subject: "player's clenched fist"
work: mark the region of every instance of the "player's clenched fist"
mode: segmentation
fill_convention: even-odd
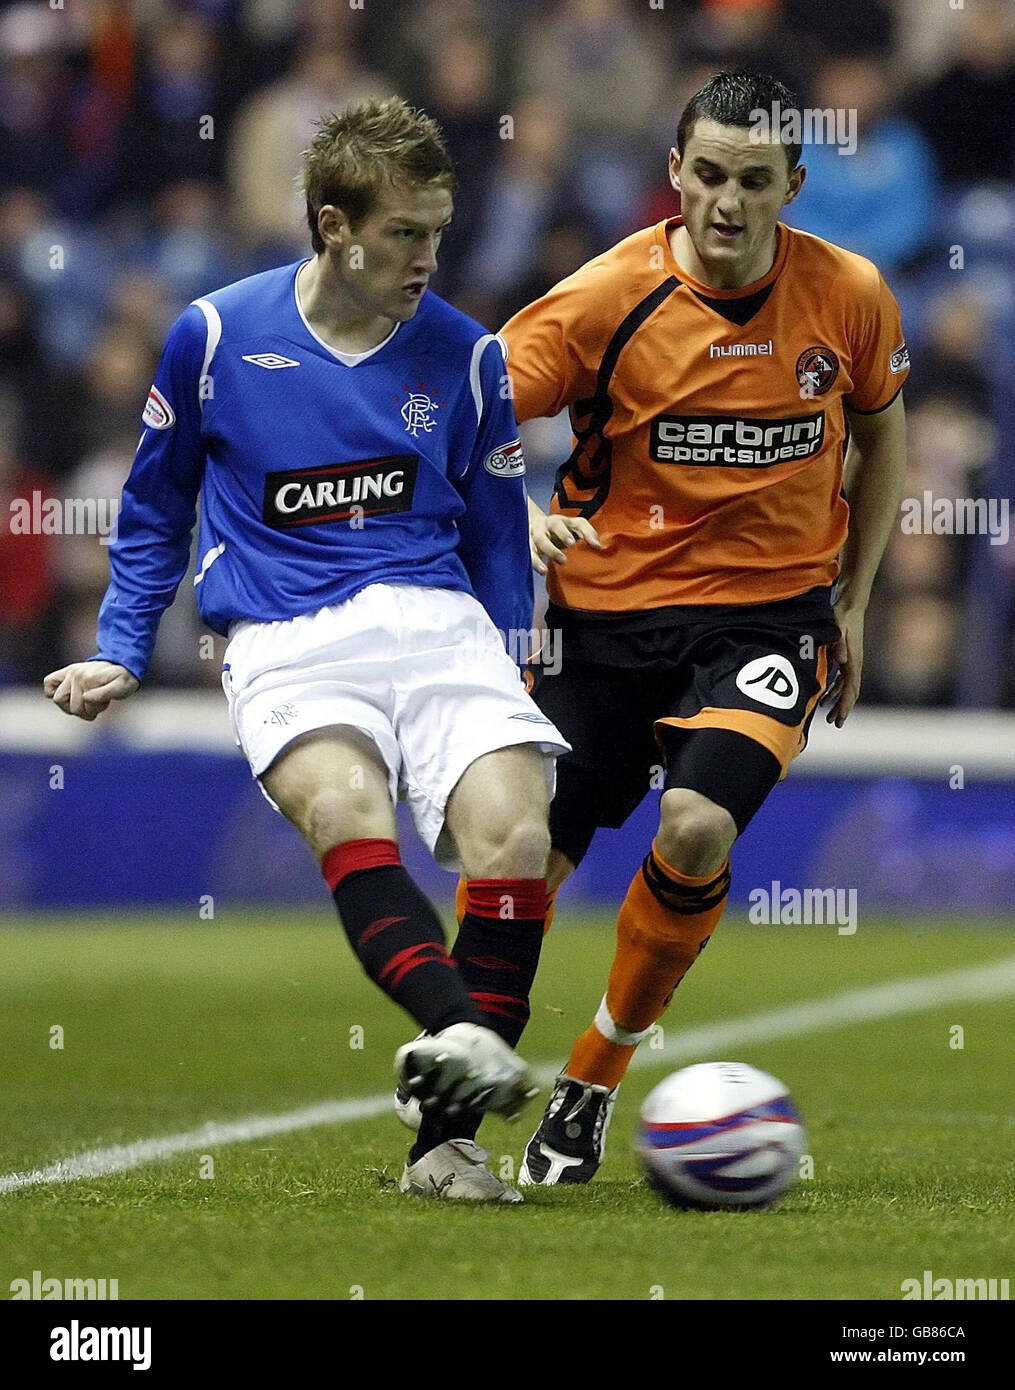
[[[566,550],[582,539],[597,550],[602,550],[602,544],[594,527],[586,519],[546,514],[529,498],[528,502],[530,549],[530,557],[534,569],[544,576],[547,572],[546,560],[563,565],[566,559]]]
[[[44,693],[66,713],[91,721],[113,701],[127,698],[139,688],[139,680],[123,666],[103,660],[93,660],[74,663],[49,674],[44,679]]]

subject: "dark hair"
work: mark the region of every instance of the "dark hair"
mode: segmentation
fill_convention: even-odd
[[[747,128],[754,126],[759,111],[766,111],[771,121],[774,106],[777,101],[782,112],[798,109],[797,97],[776,77],[747,70],[717,72],[690,100],[681,115],[677,131],[677,150],[681,157],[697,120],[703,118],[728,126]],[[791,171],[797,166],[802,152],[802,145],[783,141]]]
[[[320,253],[325,247],[316,225],[320,208],[330,203],[342,209],[354,230],[371,211],[384,184],[409,187],[438,185],[454,195],[457,185],[451,162],[438,125],[428,116],[397,97],[369,100],[320,120],[312,145],[304,153],[301,180],[306,199],[307,217],[314,251]]]

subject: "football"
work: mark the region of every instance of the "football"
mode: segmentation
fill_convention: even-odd
[[[642,1107],[636,1147],[651,1186],[675,1206],[708,1210],[757,1208],[770,1205],[781,1196],[796,1178],[800,1159],[806,1148],[806,1135],[798,1113],[786,1087],[774,1077],[740,1062],[712,1062],[689,1066],[670,1075],[650,1092]]]

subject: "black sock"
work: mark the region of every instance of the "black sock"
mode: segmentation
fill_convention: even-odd
[[[471,997],[480,1013],[480,1021],[515,1048],[529,1019],[529,996],[540,956],[547,905],[545,880],[474,880],[469,883],[464,916],[452,952]],[[467,1111],[452,1120],[439,1115],[425,1115],[409,1158],[413,1162],[431,1149],[451,1138],[475,1139],[483,1112]],[[518,915],[501,916],[509,910]]]
[[[349,841],[326,852],[321,865],[349,940],[366,973],[424,1029],[434,1033],[458,1021],[481,1022],[481,1016],[461,972],[445,949],[443,928],[435,910],[399,862],[397,845],[388,839]]]

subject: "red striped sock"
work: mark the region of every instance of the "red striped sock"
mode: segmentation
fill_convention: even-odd
[[[363,839],[335,845],[323,856],[321,868],[352,947],[369,977],[416,1020],[422,1029],[433,1032],[460,1021],[480,1022],[480,1015],[457,966],[446,951],[443,929],[435,910],[401,865],[397,843],[386,839]]]

